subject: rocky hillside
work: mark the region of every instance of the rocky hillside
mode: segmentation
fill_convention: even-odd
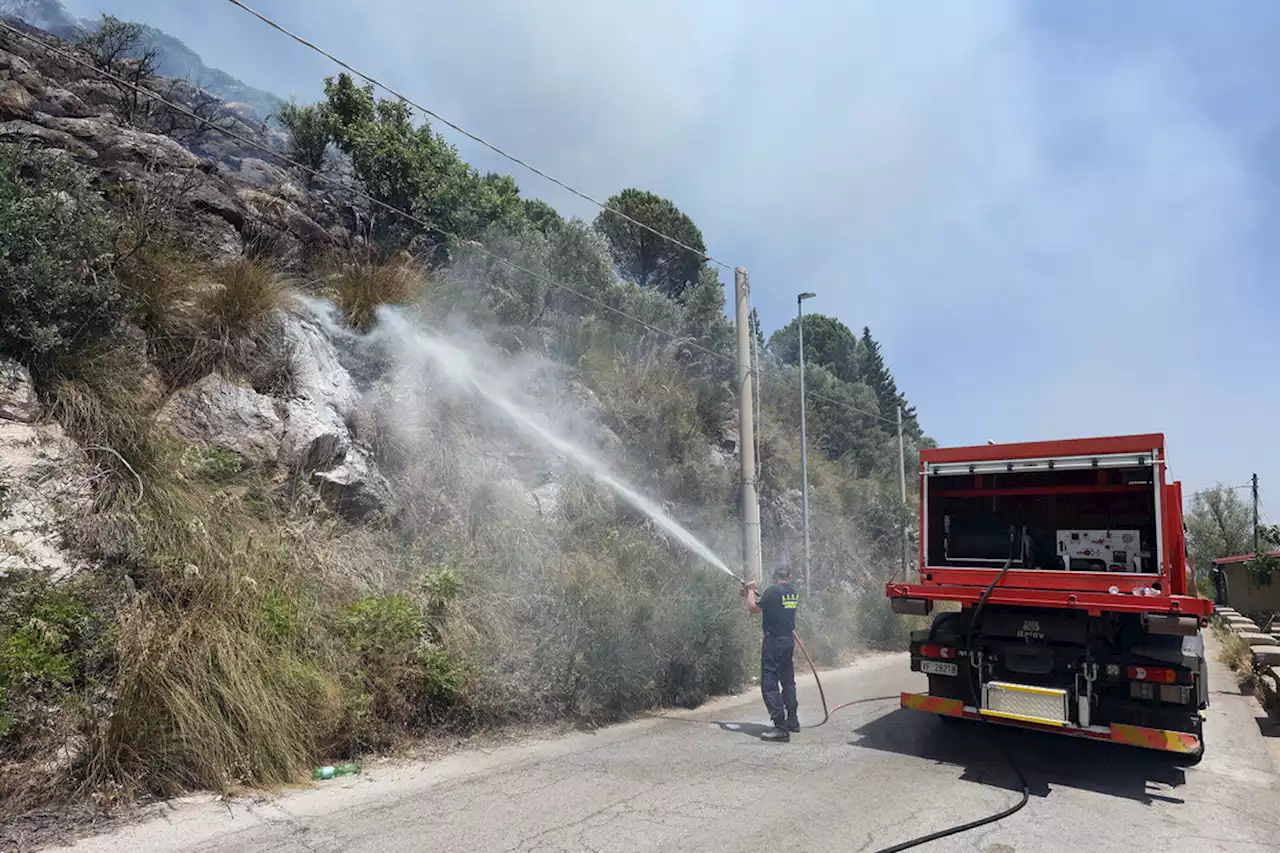
[[[185,81],[232,105],[241,105],[240,111],[247,107],[260,122],[278,114],[284,102],[277,96],[250,86],[222,70],[207,66],[198,54],[180,40],[160,30],[142,25],[143,37],[137,46],[138,51],[150,49],[156,52],[156,72],[167,77]],[[80,33],[93,30],[101,25],[101,21],[82,20],[71,14],[59,0],[0,0],[0,17],[25,23],[66,40],[75,40]]]
[[[288,781],[316,761],[387,748],[406,736],[532,720],[608,721],[657,704],[693,704],[746,678],[754,639],[733,586],[599,478],[593,456],[736,564],[736,431],[733,364],[706,353],[730,347],[722,284],[697,256],[653,260],[608,221],[566,221],[543,203],[522,199],[511,177],[478,174],[426,126],[343,77],[330,83],[325,101],[290,113],[288,134],[267,130],[239,108],[124,59],[29,28],[0,35],[0,438],[0,811],[10,815],[91,790],[103,801],[208,787]],[[878,420],[852,418],[837,406],[811,412],[819,451],[811,461],[815,598],[803,617],[811,646],[827,661],[901,631],[878,594],[909,512],[897,503],[895,443]],[[764,353],[761,486],[768,557],[796,559],[799,527],[795,371],[784,348]],[[842,325],[831,333],[851,362],[820,356],[809,378],[830,400],[867,410],[902,399],[868,331],[860,343]],[[613,201],[701,246],[701,232],[671,202],[631,189]],[[198,112],[199,123],[104,79],[103,69]],[[349,188],[441,223],[448,236],[385,215]],[[271,161],[277,150],[326,170],[340,190]]]

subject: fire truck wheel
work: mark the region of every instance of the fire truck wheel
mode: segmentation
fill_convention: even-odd
[[[1204,746],[1202,744],[1200,749],[1196,753],[1184,754],[1175,754],[1175,758],[1174,762],[1177,766],[1186,767],[1194,766],[1200,763],[1204,756]]]

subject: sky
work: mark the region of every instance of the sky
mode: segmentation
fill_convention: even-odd
[[[1229,14],[1199,0],[1073,0],[1069,2],[812,0],[782,5],[764,0],[611,0],[481,0],[429,4],[416,0],[255,0],[259,9],[451,119],[598,198],[632,185],[669,197],[699,224],[712,255],[750,271],[753,297],[768,331],[791,320],[798,292],[817,292],[806,308],[838,317],[855,330],[870,326],[925,430],[944,445],[1164,431],[1173,472],[1189,490],[1244,483],[1255,471],[1280,516],[1280,456],[1271,445],[1280,423],[1280,336],[1273,334],[1280,294],[1267,275],[1280,259],[1280,160],[1277,156],[1280,5],[1266,0],[1234,0]],[[313,101],[333,66],[222,0],[69,0],[74,14],[110,13],[152,24],[186,41],[210,64],[277,94]],[[445,130],[476,167],[514,173],[526,195],[544,198],[569,215],[594,216],[590,206]]]

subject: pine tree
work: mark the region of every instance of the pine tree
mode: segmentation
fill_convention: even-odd
[[[904,429],[914,435],[918,435],[919,429],[915,409],[907,403],[905,396],[900,392],[884,360],[879,343],[872,337],[869,327],[864,327],[858,352],[860,379],[874,390],[882,413],[886,417],[894,417],[897,407],[902,406]]]

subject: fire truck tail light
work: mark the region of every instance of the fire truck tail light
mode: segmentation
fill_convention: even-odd
[[[950,647],[928,644],[920,646],[920,654],[924,657],[947,660],[951,660],[956,658],[956,650]]]
[[[1131,680],[1138,681],[1164,683],[1174,683],[1177,679],[1177,674],[1173,669],[1131,666],[1126,669],[1127,677]]]

